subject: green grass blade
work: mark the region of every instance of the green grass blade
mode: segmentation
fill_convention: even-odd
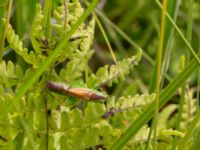
[[[112,48],[107,36],[101,23],[97,16],[94,14],[96,22],[97,22],[97,26],[98,25],[103,36],[108,47],[112,57],[116,65],[117,61],[117,60]]]
[[[174,29],[170,22],[168,21],[170,20],[166,20],[165,34],[164,39],[165,43],[164,41],[164,57],[162,70],[162,74],[166,74],[169,67],[169,65],[171,57],[172,50],[171,48],[172,42],[174,38]],[[176,22],[177,14],[178,14],[179,4],[179,0],[173,1],[175,0],[168,0],[167,9],[167,11],[173,19],[174,21],[175,22]],[[161,81],[161,88],[162,88],[164,84],[165,78],[162,78]]]
[[[169,48],[171,44],[171,42],[173,39],[173,35],[174,29],[170,22],[168,21],[170,20],[166,20],[165,34],[164,38],[165,36],[164,41],[165,41],[164,46],[165,49]],[[174,21],[175,23],[175,19],[176,21],[179,5],[179,0],[173,1],[175,0],[168,0],[167,9],[167,11],[171,17]]]
[[[44,7],[44,19],[45,33],[46,38],[50,38],[51,36],[51,27],[50,29],[51,25],[51,21],[50,23],[51,16],[52,6],[52,1],[50,0],[45,0]]]
[[[200,65],[200,60],[195,52],[188,41],[185,37],[181,31],[170,16],[166,11],[166,15],[169,20],[174,27],[175,29],[178,33],[182,39],[185,43],[188,48],[189,51],[192,55],[197,61]],[[156,0],[156,2],[159,6],[162,10],[162,6],[158,0]]]
[[[2,37],[3,31],[3,22],[2,18],[3,18],[6,12],[6,8],[7,0],[1,0],[0,7],[0,37]]]
[[[3,32],[0,38],[0,63],[2,60],[3,55],[3,51],[5,44],[5,40],[7,32],[7,27],[10,20],[12,8],[13,1],[11,0],[6,2],[8,2],[8,7],[6,19],[6,22],[4,26]],[[1,20],[1,21],[3,27],[2,18],[0,18]],[[3,10],[1,11],[6,11],[2,8]],[[2,6],[0,7],[5,7],[3,6]],[[2,26],[1,28],[3,28]],[[4,3],[3,4],[4,6]]]
[[[101,10],[95,9],[95,11],[102,19],[103,20],[107,22],[107,24],[109,24],[111,26],[123,37],[135,48],[137,49],[141,49],[141,47],[135,42],[130,38],[118,27],[106,17],[107,16],[100,11]]]
[[[160,34],[159,39],[159,44],[156,57],[156,81],[155,90],[156,96],[155,103],[154,120],[154,131],[153,146],[154,150],[157,150],[157,146],[158,124],[159,103],[160,95],[160,90],[161,92],[160,86],[161,70],[162,63],[163,47],[164,38],[165,24],[165,14],[167,6],[167,0],[163,0],[163,6],[161,20]]]

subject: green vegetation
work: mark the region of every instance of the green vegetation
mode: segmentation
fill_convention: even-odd
[[[200,129],[199,93],[200,75],[199,67],[200,61],[199,45],[200,33],[198,28],[200,21],[199,13],[200,3],[193,0],[183,1],[165,0],[161,1],[155,0],[128,0],[124,1],[116,0],[93,0],[89,1],[69,0],[45,0],[43,4],[38,0],[29,1],[25,0],[0,0],[0,7],[0,127],[0,149],[4,150],[39,149],[87,150],[122,149],[128,150],[137,149],[165,149],[188,149],[197,150],[199,145]]]

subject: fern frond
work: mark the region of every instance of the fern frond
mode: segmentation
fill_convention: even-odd
[[[1,118],[0,123],[0,134],[1,138],[0,147],[5,147],[5,149],[9,148],[13,149],[15,147],[15,143],[13,142],[19,133],[19,121],[16,121],[16,120],[15,116],[19,116],[18,114],[12,113],[8,113],[10,114],[6,114]],[[14,98],[13,92],[8,90],[8,91],[1,92],[4,94],[2,95],[0,95],[0,108],[2,111],[12,103],[13,96]],[[13,111],[15,111],[14,109]]]
[[[89,25],[87,25],[85,30],[82,30],[82,34],[86,37],[84,38],[83,38],[81,43],[80,44],[80,49],[81,51],[85,51],[85,52],[90,50],[91,46],[93,42],[94,37],[95,25],[95,19],[96,18],[92,17],[88,24]]]
[[[76,45],[73,46],[71,42],[71,47],[68,47],[68,52],[64,51],[63,52],[63,53],[67,53],[68,55],[69,62],[65,68],[61,69],[60,73],[60,77],[66,81],[67,82],[72,82],[76,79],[78,79],[82,77],[82,74],[85,69],[85,67],[88,63],[88,62],[91,57],[93,53],[94,52],[90,49],[92,44],[94,31],[95,25],[94,18],[92,18],[89,23],[86,29],[82,30],[81,31],[84,36],[85,34],[85,37],[79,41],[77,41]],[[64,56],[67,54],[64,54],[60,56]],[[78,48],[77,45],[80,45]],[[73,48],[74,46],[74,50]]]
[[[15,52],[21,56],[22,56],[25,61],[30,64],[34,66],[35,67],[39,66],[38,65],[38,62],[33,51],[29,51],[31,52],[29,53],[27,48],[23,48],[23,42],[20,40],[18,35],[16,34],[15,33],[15,32],[10,24],[8,24],[7,40],[10,45],[11,48],[14,49]]]
[[[182,114],[181,115],[181,120],[180,127],[181,131],[185,131],[188,127],[193,119],[195,115],[196,109],[196,101],[193,97],[194,93],[194,89],[190,89],[188,90],[187,90],[184,101]]]
[[[45,45],[44,44],[43,45],[41,40],[44,40],[45,39],[44,32],[43,22],[44,16],[42,10],[41,5],[37,4],[36,7],[36,12],[32,25],[30,33],[30,37],[32,45],[36,53],[41,54],[41,47]]]
[[[76,51],[73,53],[69,63],[67,64],[66,68],[61,69],[60,73],[60,77],[65,80],[65,81],[69,83],[72,82],[76,79],[78,79],[82,77],[82,74],[85,68],[85,62],[88,62],[88,59],[92,56],[93,52],[92,51],[88,52],[82,52],[78,50],[74,50]]]
[[[124,128],[124,125],[128,127],[129,122],[135,118],[132,117],[136,115],[135,119],[139,115],[145,106],[154,100],[155,96],[154,94],[150,95],[144,95],[126,98],[120,98],[119,102],[112,98],[109,102],[105,108],[104,104],[92,102],[87,104],[87,106],[82,111],[76,108],[72,110],[66,109],[63,107],[61,115],[61,126],[60,131],[64,131],[60,139],[60,145],[66,147],[69,149],[73,149],[73,144],[77,145],[77,138],[81,138],[80,147],[78,147],[82,149],[87,148],[93,148],[98,145],[102,145],[106,149],[112,143],[112,139],[115,138],[121,134]],[[119,109],[124,110],[106,119],[102,119],[102,115],[106,113],[106,111],[113,107],[119,110]],[[148,135],[147,129],[138,136],[138,140],[141,140],[140,136],[144,135]]]
[[[112,86],[113,83],[118,83],[119,81],[124,79],[124,75],[125,77],[133,67],[133,66],[137,65],[140,60],[142,55],[142,51],[140,50],[139,50],[136,55],[130,58],[124,59],[121,61],[120,61],[115,65],[111,65],[110,67],[107,65],[103,67],[100,68],[96,73],[97,74],[92,74],[89,78],[87,84],[88,87],[104,87],[105,85]]]
[[[116,100],[114,97],[110,99],[108,103],[107,104],[107,112],[101,117],[103,118],[110,119],[112,120],[112,124],[114,127],[121,128],[127,127],[132,120],[136,119],[145,108],[151,103],[152,103],[155,98],[155,95],[153,94],[150,95],[146,94],[142,94],[144,95],[139,95],[124,97],[120,97],[120,98]]]
[[[185,135],[181,132],[176,130],[170,129],[163,129],[163,128],[158,130],[158,134],[157,136],[159,140],[157,145],[158,149],[163,149],[168,150],[172,149],[173,137],[182,137]],[[145,145],[147,141],[148,134],[150,129],[149,127],[145,126],[138,132],[134,138],[135,139],[130,140],[127,144],[124,149],[128,149],[126,150],[133,149],[145,149]],[[153,145],[152,141],[149,146],[149,149],[152,149]],[[153,137],[150,139],[153,140]]]
[[[181,132],[176,130],[170,129],[160,129],[159,132],[159,136],[164,136],[165,137],[172,136],[183,137],[184,135],[185,134]]]
[[[18,65],[14,65],[11,61],[8,61],[7,63],[4,61],[3,60],[0,64],[0,85],[3,85],[10,88],[12,86],[17,84],[23,76],[23,74],[22,70]]]
[[[52,27],[61,39],[71,28],[71,26],[73,26],[81,15],[82,15],[83,11],[83,9],[78,1],[74,1],[72,2],[66,2],[67,9],[65,11],[65,9],[64,5],[62,5],[56,9],[54,10],[53,15],[56,21],[52,26]],[[83,23],[79,28],[82,30],[84,26]],[[77,32],[75,34],[79,33],[79,30],[77,30]]]
[[[173,104],[169,104],[171,105],[166,106],[161,112],[159,115],[158,126],[160,128],[164,128],[165,130],[168,120],[169,122],[169,118],[172,114],[177,108],[177,105]]]

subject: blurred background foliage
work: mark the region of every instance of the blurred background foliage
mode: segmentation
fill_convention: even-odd
[[[133,96],[139,93],[143,94],[148,92],[153,77],[156,53],[159,41],[161,10],[156,1],[148,0],[100,0],[96,9],[100,12],[97,15],[106,33],[108,40],[111,45],[117,60],[127,57],[131,57],[138,50],[138,46],[142,48],[145,54],[137,67],[121,82],[107,89],[109,93],[115,95],[116,97],[125,96]],[[11,13],[11,23],[16,32],[24,42],[26,47],[32,50],[32,45],[30,44],[29,33],[35,13],[36,3],[40,2],[42,5],[44,1],[34,0],[15,0],[13,3],[13,7]],[[167,66],[164,74],[167,74],[168,78],[167,80],[163,74],[163,88],[169,83],[171,79],[183,69],[184,58],[182,56],[187,55],[187,48],[185,44],[178,33],[175,31],[169,47],[164,50],[169,49],[169,54],[163,57],[163,61],[169,62],[165,64]],[[99,67],[108,64],[115,64],[114,60],[109,50],[108,46],[99,26],[96,24],[94,44],[94,48],[95,52],[90,62],[91,69],[95,72]],[[191,45],[197,54],[198,53],[200,44],[200,32],[199,28],[200,20],[199,14],[200,10],[200,0],[195,0],[193,6],[193,16]],[[177,12],[176,23],[186,37],[187,33],[188,13],[189,1],[185,0],[177,0],[178,4],[176,6],[178,7]],[[22,58],[13,51],[12,51],[10,47],[5,47],[3,55],[3,60],[11,60],[22,67],[24,71],[28,68],[28,64],[25,63]],[[190,87],[195,89],[187,93],[192,93],[188,99],[193,99],[196,95],[196,81],[197,73],[195,72],[188,81]],[[0,0],[0,17],[5,16],[6,8],[8,0]],[[61,0],[53,0],[52,8],[56,8],[59,5]],[[178,103],[181,95],[178,94],[172,98],[172,102]],[[2,27],[3,25],[2,20],[0,20],[0,34],[2,34]],[[172,125],[176,117],[171,122],[167,122],[169,127],[175,127]],[[174,0],[167,0],[173,4]],[[111,20],[110,24],[105,20]],[[82,0],[81,2],[85,7],[85,4]],[[124,33],[125,36],[121,36],[123,35],[118,33]],[[166,29],[166,34],[169,33]]]

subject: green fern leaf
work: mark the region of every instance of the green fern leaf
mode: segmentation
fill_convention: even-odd
[[[44,27],[42,25],[44,17],[43,14],[42,10],[41,5],[37,4],[36,7],[36,12],[32,25],[30,33],[30,37],[32,45],[36,53],[41,54],[41,47],[45,45],[42,44],[42,39],[45,39],[44,32]]]
[[[196,110],[196,101],[193,97],[194,93],[194,89],[189,89],[191,90],[188,90],[184,100],[185,100],[183,106],[183,110],[181,116],[181,120],[180,127],[181,131],[186,131],[186,130],[190,124],[194,117]]]
[[[176,109],[177,109],[177,105],[173,104],[166,106],[161,112],[159,115],[158,126],[160,128],[166,129],[164,128],[168,127],[166,126],[168,121],[169,121],[169,118]]]
[[[132,58],[125,59],[119,62],[115,65],[111,65],[110,67],[107,65],[99,69],[98,70],[95,75],[93,73],[89,78],[87,84],[88,87],[102,87],[106,85],[111,86],[112,86],[112,83],[116,83],[120,81],[118,80],[123,80],[126,75],[127,75],[134,65],[137,65],[141,58],[142,52],[140,49],[136,55],[137,56],[130,57]]]
[[[11,61],[8,61],[7,65],[5,61],[2,61],[0,64],[0,81],[1,85],[3,85],[7,87],[7,88],[18,84],[20,80],[23,76],[23,74],[22,70],[18,65],[14,65]]]
[[[94,17],[89,23],[86,29],[84,29],[80,31],[85,36],[82,40],[81,38],[79,43],[76,43],[76,46],[72,47],[69,48],[68,53],[69,62],[65,68],[61,69],[59,76],[67,82],[69,83],[74,81],[76,79],[80,79],[82,76],[83,71],[84,71],[87,64],[93,53],[90,48],[92,44],[94,31],[95,26]],[[80,46],[78,49],[77,45],[81,45]],[[67,54],[63,54],[64,57]]]
[[[52,27],[56,33],[57,33],[60,38],[64,38],[63,37],[71,28],[71,26],[75,24],[78,19],[83,13],[83,9],[78,1],[75,1],[71,2],[66,2],[67,8],[66,10],[64,5],[62,5],[53,11],[53,15],[56,21],[52,26]],[[83,28],[84,26],[85,25],[81,25],[80,28]],[[76,34],[80,31],[76,31],[78,32],[74,34]]]
[[[12,28],[12,27],[9,23],[8,25],[7,40],[10,45],[11,48],[15,50],[16,53],[23,57],[23,58],[27,63],[31,64],[35,67],[37,67],[39,62],[38,61],[35,56],[33,51],[29,51],[31,52],[29,53],[27,48],[23,48],[23,43],[19,38],[19,37]]]

